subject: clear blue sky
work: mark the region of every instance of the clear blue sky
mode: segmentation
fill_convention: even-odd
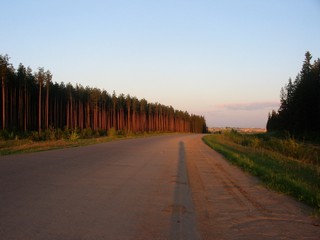
[[[271,109],[278,108],[280,88],[286,83],[289,77],[295,78],[301,68],[305,52],[310,51],[314,58],[320,57],[320,0],[235,0],[231,1],[199,0],[120,0],[106,1],[90,0],[86,1],[53,0],[1,0],[0,25],[0,54],[8,54],[11,62],[16,68],[20,62],[36,71],[40,66],[53,72],[53,81],[102,88],[110,93],[114,91],[146,99],[150,102],[157,102],[192,113],[204,115],[209,126],[255,127],[265,127],[268,113]]]

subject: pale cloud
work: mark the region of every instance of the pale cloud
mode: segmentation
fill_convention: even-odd
[[[279,101],[255,101],[257,102],[235,103],[230,103],[220,104],[214,105],[210,108],[201,112],[194,111],[197,114],[204,115],[206,119],[208,126],[213,127],[243,127],[245,128],[250,127],[265,128],[268,118],[268,114],[273,109],[277,110],[280,104]]]
[[[264,102],[256,102],[238,103],[232,103],[216,105],[215,107],[218,109],[230,110],[235,111],[253,111],[264,110],[277,109],[279,106],[279,102],[273,101],[266,101]]]

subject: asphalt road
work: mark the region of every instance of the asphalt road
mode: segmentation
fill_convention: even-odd
[[[27,154],[0,157],[0,240],[15,239],[60,239],[64,240],[89,239],[251,239],[320,239],[320,227],[310,215],[310,209],[291,198],[269,191],[262,186],[259,181],[226,162],[221,156],[201,142],[202,135],[173,135],[118,141],[83,147]]]

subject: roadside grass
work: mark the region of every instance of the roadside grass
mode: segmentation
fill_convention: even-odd
[[[310,163],[316,165],[320,166],[320,145],[301,140],[299,141],[292,136],[288,133],[285,134],[273,133],[244,134],[234,130],[229,131],[225,131],[224,136],[234,142],[243,146],[252,147],[258,149],[264,149],[279,153],[285,156],[293,158],[302,162]]]
[[[281,192],[294,197],[300,201],[312,206],[315,210],[315,214],[319,215],[320,211],[320,170],[318,160],[314,161],[296,158],[293,157],[287,152],[278,151],[278,147],[274,150],[269,146],[263,146],[263,141],[259,140],[257,142],[257,136],[237,133],[225,132],[227,133],[208,135],[203,138],[203,141],[212,148],[223,155],[224,155],[227,160],[261,179],[264,184],[271,189]],[[254,141],[250,144],[241,144],[241,139],[247,141]],[[234,134],[239,134],[235,141]],[[300,145],[297,141],[294,143]]]
[[[0,141],[0,155],[8,155],[22,153],[26,153],[42,151],[71,147],[75,147],[93,144],[103,142],[110,141],[113,139],[109,137],[99,137],[101,138],[87,139],[67,140],[65,139],[55,140],[35,141],[27,139],[17,140],[4,140]]]
[[[124,139],[147,137],[160,135],[173,134],[171,133],[162,133],[156,132],[148,133],[144,132],[144,133],[117,134],[112,132],[107,136],[87,138],[81,138],[73,133],[67,139],[63,138],[56,140],[33,140],[29,138],[25,139],[20,139],[6,140],[0,139],[0,156],[25,153],[44,151],[56,149],[84,146],[113,141]]]

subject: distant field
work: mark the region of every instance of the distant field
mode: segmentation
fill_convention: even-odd
[[[319,158],[320,154],[320,150],[319,146],[304,143],[300,143],[291,138],[281,139],[265,134],[245,134],[232,130],[217,134],[208,135],[203,138],[204,142],[217,151],[222,154],[233,164],[237,165],[246,171],[260,178],[265,185],[274,190],[290,195],[303,202],[315,208],[316,212],[320,213],[320,163]]]
[[[212,133],[219,132],[228,131],[232,129],[234,129],[240,132],[247,133],[265,133],[266,131],[266,129],[264,128],[234,128],[222,127],[224,128],[220,127],[210,127],[212,128],[208,128],[208,131]]]

